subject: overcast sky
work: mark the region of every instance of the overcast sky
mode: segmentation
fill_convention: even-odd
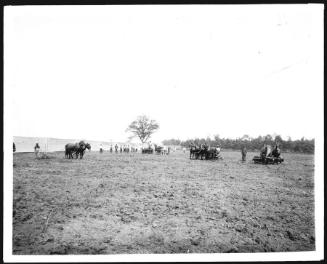
[[[10,124],[13,136],[27,136],[67,138],[79,138],[109,141],[127,141],[126,127],[139,115],[144,114],[160,122],[160,129],[153,137],[153,141],[174,138],[184,139],[211,136],[218,134],[222,137],[236,138],[247,134],[253,137],[274,133],[294,138],[315,138],[323,122],[323,5],[245,5],[236,6],[208,5],[176,6],[37,6],[5,7],[4,19],[5,113],[10,113]]]

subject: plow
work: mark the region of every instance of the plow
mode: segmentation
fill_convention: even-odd
[[[279,164],[283,162],[285,160],[281,157],[272,157],[274,156],[264,157],[256,156],[253,158],[253,162],[259,164]]]

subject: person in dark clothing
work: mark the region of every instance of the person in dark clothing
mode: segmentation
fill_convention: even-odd
[[[247,150],[245,146],[243,146],[241,150],[242,156],[242,161],[246,161],[246,158]]]
[[[37,142],[34,148],[34,151],[37,158],[39,155],[39,153],[40,147],[38,143]]]

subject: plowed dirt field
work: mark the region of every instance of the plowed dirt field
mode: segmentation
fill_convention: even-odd
[[[241,152],[222,152],[223,160],[212,161],[190,160],[188,153],[174,152],[167,156],[132,153],[116,154],[112,153],[86,152],[83,160],[72,160],[64,159],[64,154],[60,152],[50,154],[50,159],[36,159],[33,153],[14,153],[13,198],[13,254],[114,254],[137,253],[197,253],[309,251],[315,249],[314,216],[314,155],[281,153],[286,161],[279,165],[268,165],[252,164],[251,159],[256,153],[248,153],[246,162],[241,162]]]

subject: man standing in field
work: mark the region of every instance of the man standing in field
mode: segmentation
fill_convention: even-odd
[[[36,158],[40,155],[39,154],[40,147],[38,143],[39,142],[37,142],[34,148],[34,150]]]
[[[13,145],[13,152],[16,152],[16,147],[14,142]]]
[[[241,150],[242,157],[242,161],[246,161],[246,158],[247,150],[245,146],[243,146]]]

